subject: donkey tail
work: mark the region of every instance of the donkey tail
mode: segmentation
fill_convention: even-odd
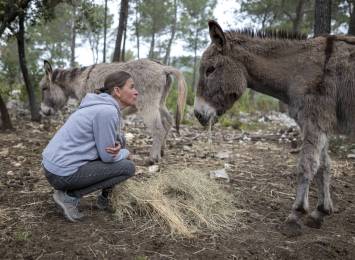
[[[187,87],[185,79],[182,73],[177,69],[170,66],[166,66],[165,69],[166,73],[171,74],[177,79],[178,88],[178,92],[177,107],[175,117],[175,124],[178,135],[179,133],[179,127],[183,117],[186,103],[187,91]]]

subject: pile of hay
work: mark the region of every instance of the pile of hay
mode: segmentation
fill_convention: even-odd
[[[233,195],[223,190],[215,180],[211,180],[206,173],[202,173],[198,171],[190,169],[167,171],[143,181],[139,180],[133,178],[118,186],[113,195],[113,205],[116,210],[116,214],[121,221],[127,216],[131,218],[144,215],[161,225],[167,227],[171,233],[179,234],[188,237],[192,237],[194,233],[206,228],[210,230],[231,229],[235,224],[235,216],[236,210],[233,203]]]

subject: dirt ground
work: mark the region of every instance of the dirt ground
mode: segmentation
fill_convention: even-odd
[[[327,219],[321,229],[304,228],[303,235],[295,238],[287,238],[279,230],[287,215],[293,202],[295,187],[295,167],[297,160],[297,153],[290,153],[290,144],[279,143],[276,138],[267,138],[268,134],[274,137],[278,130],[271,129],[256,133],[254,137],[262,134],[266,138],[244,138],[240,131],[217,128],[212,132],[213,152],[209,149],[207,140],[208,134],[199,127],[182,126],[182,137],[176,137],[174,131],[170,134],[164,159],[161,163],[159,174],[163,174],[168,167],[184,168],[189,167],[208,172],[228,165],[229,183],[222,182],[221,186],[234,194],[237,211],[235,229],[231,231],[212,232],[205,230],[192,239],[173,236],[162,227],[153,223],[145,216],[120,222],[110,213],[100,211],[95,208],[95,195],[89,196],[82,200],[81,208],[87,216],[82,222],[68,223],[57,210],[52,199],[52,191],[40,170],[41,153],[54,131],[54,125],[40,125],[26,121],[15,123],[16,131],[10,132],[0,132],[0,259],[206,259],[355,259],[355,160],[346,158],[344,154],[332,152],[333,172],[331,191],[336,209],[335,213]],[[139,125],[129,129],[135,136],[130,148],[137,156],[137,177],[150,174],[146,167],[141,166],[141,161],[148,153],[150,140]],[[316,190],[313,184],[310,194],[311,207],[316,204]],[[224,152],[228,156],[218,156],[218,152]]]

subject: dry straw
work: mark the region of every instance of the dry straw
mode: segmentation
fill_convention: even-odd
[[[191,237],[197,232],[207,228],[211,230],[230,229],[234,227],[236,210],[233,203],[234,199],[233,195],[222,189],[221,185],[214,180],[209,179],[206,173],[190,169],[183,169],[163,172],[144,181],[135,179],[131,179],[118,187],[115,191],[113,197],[113,204],[116,210],[116,214],[121,221],[127,216],[133,219],[138,216],[145,215],[162,226],[167,227],[171,233],[179,234],[187,237]]]

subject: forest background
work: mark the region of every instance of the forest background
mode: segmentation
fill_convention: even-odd
[[[0,108],[2,128],[12,128],[11,117],[8,112],[9,101],[17,98],[29,109],[32,121],[40,121],[39,106],[41,95],[38,85],[43,73],[43,59],[49,60],[54,67],[81,67],[82,54],[78,55],[78,51],[85,49],[86,53],[94,63],[120,61],[126,61],[139,58],[151,58],[176,67],[183,71],[189,87],[188,105],[193,106],[194,90],[198,76],[199,61],[202,53],[209,43],[207,22],[211,19],[219,21],[223,17],[215,17],[215,10],[222,5],[228,5],[229,13],[233,14],[228,22],[229,29],[238,29],[243,28],[285,30],[298,33],[306,34],[310,37],[321,33],[346,34],[355,34],[354,0],[227,0],[124,0],[120,1],[108,0],[0,0]],[[221,121],[222,125],[239,125],[226,118],[238,118],[239,111],[250,112],[259,110],[266,111],[279,109],[278,102],[270,97],[248,91]],[[174,110],[176,102],[176,91],[174,87],[167,101],[169,109]]]

